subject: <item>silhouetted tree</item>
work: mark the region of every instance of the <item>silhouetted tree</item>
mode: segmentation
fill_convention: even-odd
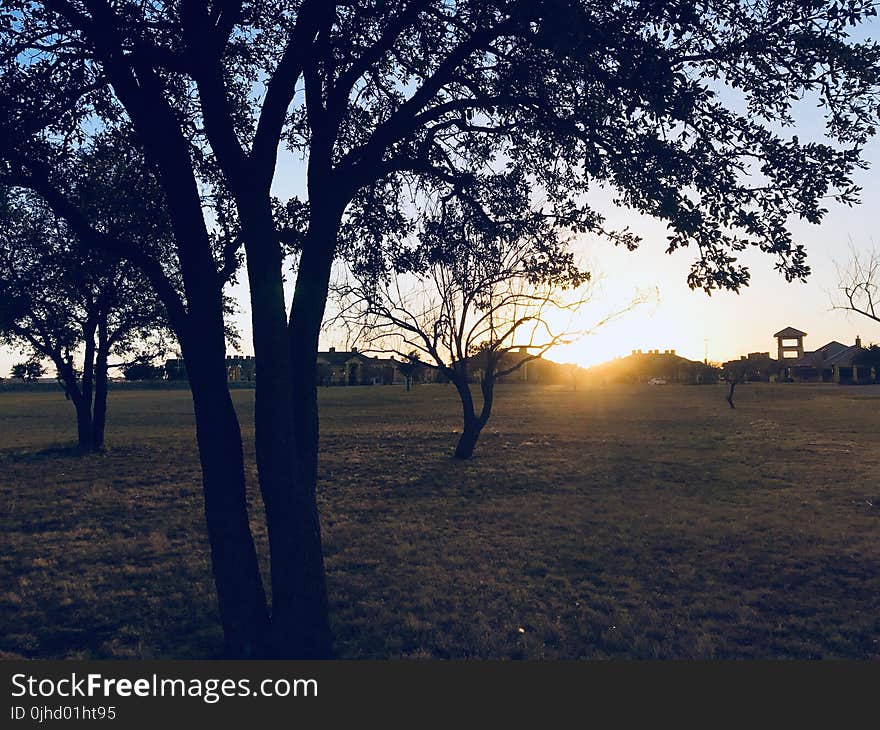
[[[751,372],[755,369],[755,365],[746,359],[732,361],[725,364],[723,370],[726,380],[729,386],[728,390],[728,394],[726,399],[731,409],[735,409],[734,396],[736,386],[740,384],[748,381]]]
[[[860,367],[874,368],[875,377],[880,375],[880,345],[871,344],[855,357],[854,364]]]
[[[729,388],[727,397],[726,399],[731,409],[735,409],[734,396],[735,389],[738,384],[744,381],[745,377],[743,370],[737,370],[731,373],[728,377]]]
[[[492,196],[494,169],[511,168],[547,197],[549,209],[573,228],[606,233],[631,248],[639,242],[631,233],[604,231],[601,216],[583,201],[595,183],[613,185],[621,203],[669,224],[668,250],[694,245],[700,251],[688,281],[693,287],[737,289],[749,280],[734,254],[750,244],[774,255],[788,280],[807,275],[804,252],[784,227],[790,215],[818,223],[826,199],[855,200],[852,171],[861,164],[861,149],[876,123],[877,45],[852,41],[849,28],[875,13],[871,0],[804,2],[588,2],[584,0],[438,0],[256,3],[226,0],[139,3],[132,0],[7,0],[0,11],[0,153],[8,175],[43,195],[89,245],[120,253],[144,270],[162,300],[180,342],[193,392],[215,578],[229,654],[323,657],[331,650],[316,494],[318,439],[316,351],[333,261],[340,254],[356,262],[382,261],[423,190],[471,200],[503,216]],[[131,127],[162,190],[174,233],[181,288],[170,286],[164,261],[101,230],[68,199],[62,169],[70,148],[101,127]],[[240,431],[226,384],[222,285],[243,244],[246,253],[255,354],[261,366],[256,401],[257,464],[269,533],[273,605],[270,618],[248,523]],[[806,95],[823,103],[833,144],[805,142],[778,132],[791,121],[791,104]],[[271,196],[280,142],[304,159],[307,200],[278,205]],[[227,193],[234,206],[231,236],[215,235],[216,215],[207,219],[202,205],[208,192]],[[289,314],[285,311],[282,265],[287,249],[297,252],[296,286]],[[760,169],[759,185],[746,172]]]
[[[30,360],[25,362],[12,365],[10,374],[12,378],[24,381],[35,381],[42,377],[45,373],[45,367],[38,361]]]
[[[415,377],[425,366],[421,359],[420,353],[415,350],[410,350],[409,352],[401,356],[401,360],[397,361],[397,369],[404,375],[406,391],[410,391]]]
[[[574,256],[543,213],[528,211],[529,201],[524,196],[516,200],[519,185],[512,185],[504,197],[513,221],[500,224],[480,217],[469,207],[441,201],[435,213],[425,221],[416,243],[408,246],[403,242],[388,271],[378,273],[375,268],[354,268],[350,280],[335,287],[339,300],[341,322],[358,329],[357,341],[368,343],[368,350],[386,352],[408,359],[424,354],[427,365],[440,371],[456,388],[462,404],[463,428],[454,453],[456,458],[469,459],[493,409],[495,383],[537,359],[554,346],[569,342],[579,334],[569,327],[555,327],[551,319],[562,311],[573,315],[586,300],[584,287],[591,277],[577,266]],[[478,371],[482,402],[477,409],[470,386],[474,371]],[[515,344],[527,349],[515,354],[510,351]],[[412,284],[402,283],[408,275]]]
[[[736,360],[732,360],[726,363],[710,363],[706,366],[706,370],[716,373],[716,381],[718,372],[723,373],[729,385],[727,400],[731,408],[734,408],[733,397],[736,386],[741,383],[752,381],[769,381],[783,374],[784,363],[773,360],[768,354],[753,353],[747,357]]]
[[[136,360],[136,361],[121,367],[123,375],[126,380],[138,381],[139,380],[161,380],[164,376],[164,368],[153,365],[149,360],[141,359]]]
[[[164,327],[163,313],[140,272],[129,263],[94,252],[83,252],[74,235],[40,200],[26,194],[8,194],[0,209],[0,342],[26,348],[35,359],[48,359],[54,364],[57,378],[76,410],[79,448],[87,452],[103,448],[106,419],[109,360],[110,354],[125,355],[159,337]],[[97,194],[93,177],[87,180],[89,194]]]

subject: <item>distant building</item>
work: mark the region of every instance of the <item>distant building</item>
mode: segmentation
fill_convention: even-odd
[[[255,382],[256,378],[256,362],[254,356],[226,356],[226,362],[227,378],[229,382]]]
[[[537,382],[542,379],[539,376],[545,362],[540,356],[522,364],[513,372],[505,376],[498,377],[496,382]],[[506,349],[501,355],[496,367],[496,372],[503,371],[516,365],[523,360],[530,357],[529,348],[525,346],[517,346]],[[469,379],[473,382],[480,382],[488,367],[488,352],[482,351],[468,358],[468,369]]]
[[[232,382],[254,382],[256,377],[256,362],[253,356],[226,356],[227,381]],[[185,362],[183,358],[171,358],[166,360],[164,365],[165,379],[171,381],[186,380],[187,375]]]
[[[876,381],[877,374],[873,368],[858,364],[866,350],[862,346],[861,338],[857,337],[853,345],[846,345],[836,341],[829,342],[812,352],[804,352],[798,359],[786,360],[784,367],[785,376],[795,382],[866,383]]]
[[[728,381],[735,377],[745,381],[772,381],[778,379],[780,369],[778,361],[771,358],[769,352],[753,352],[722,364],[722,370]]]
[[[805,351],[804,340],[808,334],[793,327],[787,327],[772,335],[777,341],[777,360],[773,360],[768,353],[751,353],[738,359],[725,362],[722,367],[727,378],[738,377],[744,380],[758,380],[763,381],[779,379],[794,382],[867,383],[877,381],[876,369],[865,364],[867,350],[862,347],[861,339],[857,337],[853,345],[846,345],[837,341],[831,341],[813,351]]]
[[[792,327],[787,327],[772,336],[777,339],[778,353],[778,359],[780,363],[789,358],[796,359],[803,357],[804,351],[803,338],[808,334]]]
[[[400,369],[400,363],[393,358],[370,357],[353,348],[349,351],[338,351],[333,346],[327,351],[317,352],[318,376],[319,384],[327,386],[349,385],[398,384],[405,384],[406,376]],[[432,369],[421,366],[412,377],[415,382],[423,382],[431,379]]]
[[[643,351],[634,349],[629,356],[595,366],[588,370],[589,377],[605,383],[653,383],[702,384],[717,383],[719,375],[718,369],[705,363],[689,360],[677,355],[675,349],[656,349]]]
[[[166,380],[173,381],[186,380],[187,376],[185,364],[183,358],[172,358],[166,360],[164,367]]]
[[[642,355],[671,355],[676,356],[676,349],[666,349],[662,351],[658,349],[644,351],[644,352],[640,349],[633,349],[631,352],[631,356]]]
[[[527,360],[510,373],[496,377],[496,383],[523,383],[549,385],[569,382],[573,376],[571,366],[563,365],[544,358],[540,354],[529,351],[536,349],[526,345],[515,345],[504,350],[495,366],[496,372],[502,372],[516,366],[523,360]],[[473,383],[480,383],[488,367],[488,355],[486,351],[481,351],[467,358],[468,380]],[[441,372],[436,372],[436,380],[446,382],[446,376]]]

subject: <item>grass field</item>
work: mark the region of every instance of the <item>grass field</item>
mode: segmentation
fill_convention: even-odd
[[[880,658],[880,454],[880,387],[749,385],[738,387],[736,411],[727,408],[724,386],[620,386],[573,391],[560,387],[500,386],[494,416],[470,463],[450,460],[459,413],[452,386],[338,388],[321,391],[322,443],[320,494],[332,614],[338,654],[344,658]],[[195,658],[216,655],[221,641],[206,546],[191,405],[187,391],[124,391],[111,392],[107,452],[82,458],[69,450],[74,426],[72,409],[59,393],[0,392],[0,490],[3,543],[0,572],[0,649],[6,656],[93,658]],[[253,477],[252,391],[235,391]],[[267,550],[253,478],[253,525],[262,555]]]

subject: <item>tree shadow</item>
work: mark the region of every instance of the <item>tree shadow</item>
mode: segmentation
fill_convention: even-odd
[[[2,454],[2,459],[14,463],[31,463],[59,459],[78,459],[85,456],[104,453],[88,450],[84,450],[74,443],[70,445],[56,445],[35,451],[13,451]]]

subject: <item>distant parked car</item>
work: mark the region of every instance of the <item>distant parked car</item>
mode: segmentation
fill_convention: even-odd
[[[666,380],[662,378],[656,378],[656,377],[649,380],[647,384],[653,385],[657,385],[666,384]]]

